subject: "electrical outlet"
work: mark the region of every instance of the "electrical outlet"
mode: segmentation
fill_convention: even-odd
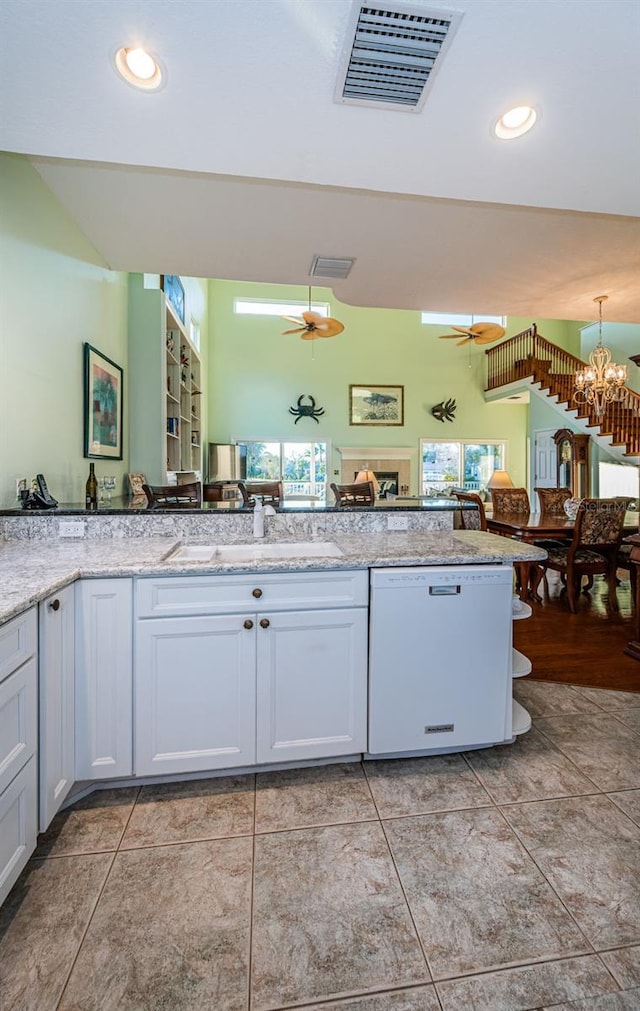
[[[20,499],[20,493],[27,490],[27,478],[16,478],[16,499]]]
[[[399,515],[389,515],[387,518],[387,530],[408,530],[408,517]]]
[[[84,538],[85,534],[85,522],[83,521],[59,520],[59,537],[65,537]]]

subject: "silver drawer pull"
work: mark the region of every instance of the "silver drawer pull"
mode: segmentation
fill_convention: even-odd
[[[457,585],[435,585],[429,587],[429,596],[436,596],[455,595],[461,593],[461,587],[458,583]]]

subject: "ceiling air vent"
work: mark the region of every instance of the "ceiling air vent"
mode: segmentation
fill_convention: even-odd
[[[316,255],[313,260],[309,277],[333,279],[342,279],[347,277],[355,260],[348,258],[338,258]]]
[[[345,104],[355,104],[414,112],[420,111],[426,96],[426,87],[442,60],[442,54],[449,43],[462,16],[460,12],[397,5],[381,8],[355,3],[335,94],[335,101]]]

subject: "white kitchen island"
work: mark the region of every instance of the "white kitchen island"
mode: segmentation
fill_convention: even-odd
[[[79,541],[32,538],[0,541],[0,684],[2,705],[0,756],[13,755],[9,779],[0,793],[0,839],[4,840],[0,870],[0,902],[6,896],[36,844],[36,830],[44,831],[60,805],[95,787],[175,777],[188,778],[223,772],[359,758],[368,752],[369,665],[369,570],[433,566],[505,567],[509,583],[512,561],[542,559],[545,553],[514,541],[479,532],[444,530],[372,531],[314,530],[306,522],[293,536],[289,517],[286,531],[275,531],[259,545],[331,540],[340,549],[339,557],[254,557],[249,549],[244,561],[176,561],[173,556],[183,537],[104,536]],[[511,737],[509,670],[502,677],[502,742]],[[501,635],[504,656],[511,655],[511,624],[505,610]],[[252,544],[236,523],[225,544]],[[455,747],[487,746],[486,735],[475,741],[467,736]],[[447,677],[437,664],[428,676]]]

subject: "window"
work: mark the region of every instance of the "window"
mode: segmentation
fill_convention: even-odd
[[[270,316],[299,316],[304,312],[309,310],[309,302],[295,302],[254,299],[245,299],[235,298],[234,303],[234,313],[239,314],[244,314]],[[311,302],[311,310],[322,316],[326,317],[330,315],[329,311],[330,307],[328,303],[315,303]]]
[[[423,311],[421,314],[421,324],[427,324],[449,326],[458,326],[469,327],[475,323],[482,322],[487,322],[496,323],[504,327],[506,324],[506,316],[479,315],[475,315],[448,313],[440,313]]]
[[[200,350],[200,325],[192,320],[190,322],[190,341],[194,348],[198,351]]]
[[[239,445],[246,447],[246,480],[283,480],[285,497],[315,497],[326,499],[327,481],[327,444],[323,442],[274,442],[240,441]]]
[[[423,494],[435,494],[441,492],[448,492],[452,487],[473,491],[484,491],[494,469],[505,469],[506,451],[506,442],[499,441],[480,444],[472,441],[421,440],[422,482]]]

